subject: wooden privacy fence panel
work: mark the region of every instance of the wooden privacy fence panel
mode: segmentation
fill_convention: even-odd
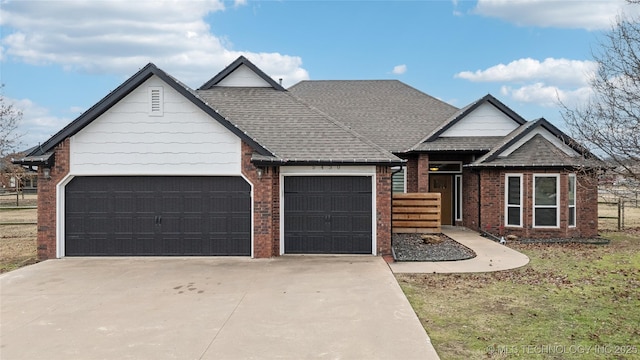
[[[441,233],[441,193],[403,193],[401,194],[394,194],[392,200],[392,233]]]

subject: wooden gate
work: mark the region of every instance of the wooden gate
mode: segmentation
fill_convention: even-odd
[[[441,233],[441,197],[440,193],[403,193],[393,195],[392,204],[392,233]]]

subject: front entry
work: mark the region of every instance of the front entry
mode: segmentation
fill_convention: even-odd
[[[453,182],[454,176],[450,174],[429,174],[429,192],[440,193],[441,195],[441,225],[453,225],[453,210],[452,212],[453,204]]]

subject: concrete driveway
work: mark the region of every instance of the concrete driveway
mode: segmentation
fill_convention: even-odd
[[[238,258],[73,258],[48,261],[0,275],[0,359],[279,359],[432,359],[437,357],[428,337],[384,260],[378,256],[342,257],[285,256],[277,259],[257,260]]]

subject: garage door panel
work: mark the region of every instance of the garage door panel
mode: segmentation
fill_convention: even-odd
[[[372,184],[371,177],[365,176],[286,176],[284,182],[284,231],[285,253],[372,253]]]
[[[136,256],[155,255],[250,255],[251,213],[250,185],[241,177],[76,177],[66,186],[65,251],[68,256],[81,255],[132,255]],[[212,239],[211,234],[217,234]]]

